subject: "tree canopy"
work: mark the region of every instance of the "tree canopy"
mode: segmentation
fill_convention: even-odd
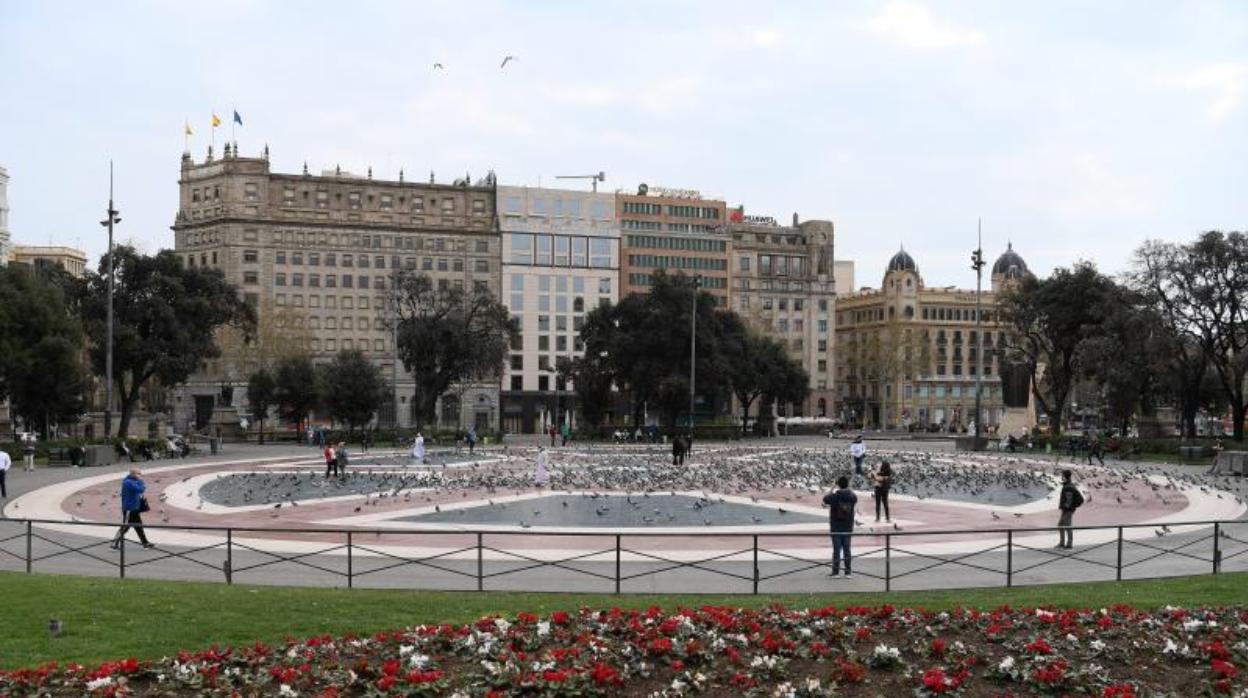
[[[380,369],[357,350],[346,350],[338,353],[331,362],[320,366],[318,383],[322,398],[322,402],[329,416],[336,421],[346,424],[352,434],[357,428],[367,425],[388,397],[387,386]]]

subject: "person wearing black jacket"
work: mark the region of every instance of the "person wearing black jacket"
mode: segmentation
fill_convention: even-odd
[[[855,519],[857,496],[849,487],[849,479],[842,475],[837,481],[838,489],[824,496],[823,503],[830,509],[829,520],[833,551],[832,570],[829,576],[838,577],[842,558],[844,562],[846,580],[851,578],[851,540]]]
[[[1071,549],[1073,545],[1073,532],[1071,528],[1074,511],[1083,504],[1084,500],[1083,496],[1071,481],[1072,475],[1071,470],[1062,470],[1062,486],[1059,496],[1059,507],[1060,513],[1058,525],[1059,529],[1059,543],[1058,548]]]

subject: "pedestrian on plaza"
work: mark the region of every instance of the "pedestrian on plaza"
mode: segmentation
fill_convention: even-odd
[[[888,498],[893,478],[893,470],[889,461],[884,460],[877,471],[873,473],[872,479],[874,480],[875,518],[876,523],[880,521],[881,506],[882,506],[886,523],[891,521]]]
[[[25,471],[30,472],[34,471],[36,449],[35,444],[35,435],[27,433],[23,438],[23,448]]]
[[[336,453],[333,445],[325,445],[323,453],[326,464],[326,469],[325,478],[327,479],[332,476],[338,476],[338,462]]]
[[[470,455],[475,454],[475,448],[478,438],[474,424],[468,428],[467,439]]]
[[[411,457],[419,464],[424,464],[426,459],[426,454],[425,441],[423,435],[419,432],[418,432],[413,442]]]
[[[1088,452],[1087,457],[1088,465],[1092,465],[1092,458],[1096,457],[1100,464],[1100,465],[1104,466],[1103,453],[1103,446],[1099,438],[1100,437],[1093,437],[1088,445]]]
[[[678,434],[673,437],[672,443],[673,465],[683,465],[685,454],[685,446],[684,437]]]
[[[549,484],[550,476],[548,461],[548,452],[544,447],[540,447],[536,459],[536,469],[534,475],[534,485],[537,487],[544,487]]]
[[[7,499],[6,479],[7,473],[11,466],[12,462],[11,458],[6,451],[0,449],[0,499]]]
[[[562,446],[566,447],[571,438],[571,431],[570,422],[565,421],[561,427],[561,436]]]
[[[558,431],[556,425],[552,423],[548,428],[548,432],[550,439],[550,447],[553,448],[556,446],[556,439]]]
[[[131,469],[121,485],[121,498],[123,522],[115,538],[109,547],[118,550],[128,530],[133,527],[143,548],[151,548],[156,546],[147,540],[143,527],[141,513],[148,510],[149,506],[144,495],[147,486],[141,478],[141,471],[137,469]]]
[[[857,496],[849,487],[849,477],[841,476],[837,481],[838,489],[825,495],[823,499],[824,505],[829,507],[829,521],[833,552],[832,569],[829,576],[838,577],[842,559],[843,559],[846,579],[851,578],[851,540],[855,519]]]
[[[362,449],[366,455],[373,446],[374,442],[373,431],[370,429],[364,432],[364,436],[362,442]]]
[[[1072,482],[1072,473],[1068,469],[1062,471],[1062,486],[1059,496],[1059,508],[1060,512],[1058,525],[1059,529],[1059,543],[1058,548],[1071,549],[1073,545],[1073,531],[1071,530],[1073,515],[1076,509],[1084,503],[1084,498],[1078,489]]]
[[[853,460],[854,468],[854,474],[857,478],[863,475],[863,463],[866,453],[866,446],[861,435],[858,435],[850,445],[850,453]]]
[[[335,451],[335,457],[337,461],[337,466],[338,476],[344,480],[346,477],[346,471],[349,461],[349,454],[345,442],[340,442]]]

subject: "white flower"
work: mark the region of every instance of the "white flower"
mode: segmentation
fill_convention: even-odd
[[[400,657],[406,656],[414,651],[416,647],[409,645],[400,645],[399,649],[399,653]]]
[[[808,638],[813,636],[813,632],[810,628],[802,627],[799,632],[802,637]]]
[[[1095,652],[1100,652],[1105,649],[1106,645],[1103,641],[1099,640],[1093,640],[1090,644],[1090,648]]]
[[[495,626],[500,633],[506,633],[509,628],[510,628],[511,624],[504,619],[499,618],[494,621]]]
[[[544,637],[550,634],[551,624],[547,621],[542,621],[537,624],[536,628],[536,632],[539,637]]]
[[[427,655],[419,654],[413,654],[410,660],[410,663],[412,667],[423,670],[429,663],[430,659]]]
[[[1075,635],[1068,633],[1065,638],[1068,643],[1076,645],[1080,642]]]
[[[106,677],[108,676],[93,680],[87,682],[86,687],[92,691],[111,685],[113,681],[112,677]]]
[[[820,679],[811,677],[806,679],[806,691],[813,693],[819,691],[821,687],[821,683]]]
[[[1168,654],[1177,653],[1179,649],[1176,643],[1171,639],[1167,637],[1165,646],[1163,649],[1163,654]]]
[[[297,695],[290,685],[286,684],[281,684],[279,688],[279,695],[284,696],[293,696]]]
[[[1007,656],[998,664],[998,668],[1001,672],[1006,673],[1010,672],[1015,667],[1015,659],[1011,656]]]
[[[772,694],[773,698],[793,698],[796,694],[796,693],[789,682],[786,682],[779,685],[774,689]]]
[[[1183,630],[1190,633],[1201,628],[1205,625],[1204,621],[1194,619],[1183,622]]]
[[[670,687],[672,691],[678,694],[683,693],[687,687],[687,684],[679,679],[674,679],[672,682]]]
[[[892,647],[882,644],[878,644],[873,651],[873,655],[878,658],[885,659],[900,660],[900,650],[896,647]]]

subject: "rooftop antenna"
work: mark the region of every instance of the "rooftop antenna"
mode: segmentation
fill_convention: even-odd
[[[599,182],[605,182],[605,171],[599,171],[598,173],[583,175],[570,175],[556,176],[555,179],[589,179],[592,183],[592,191],[597,194],[597,187]]]

